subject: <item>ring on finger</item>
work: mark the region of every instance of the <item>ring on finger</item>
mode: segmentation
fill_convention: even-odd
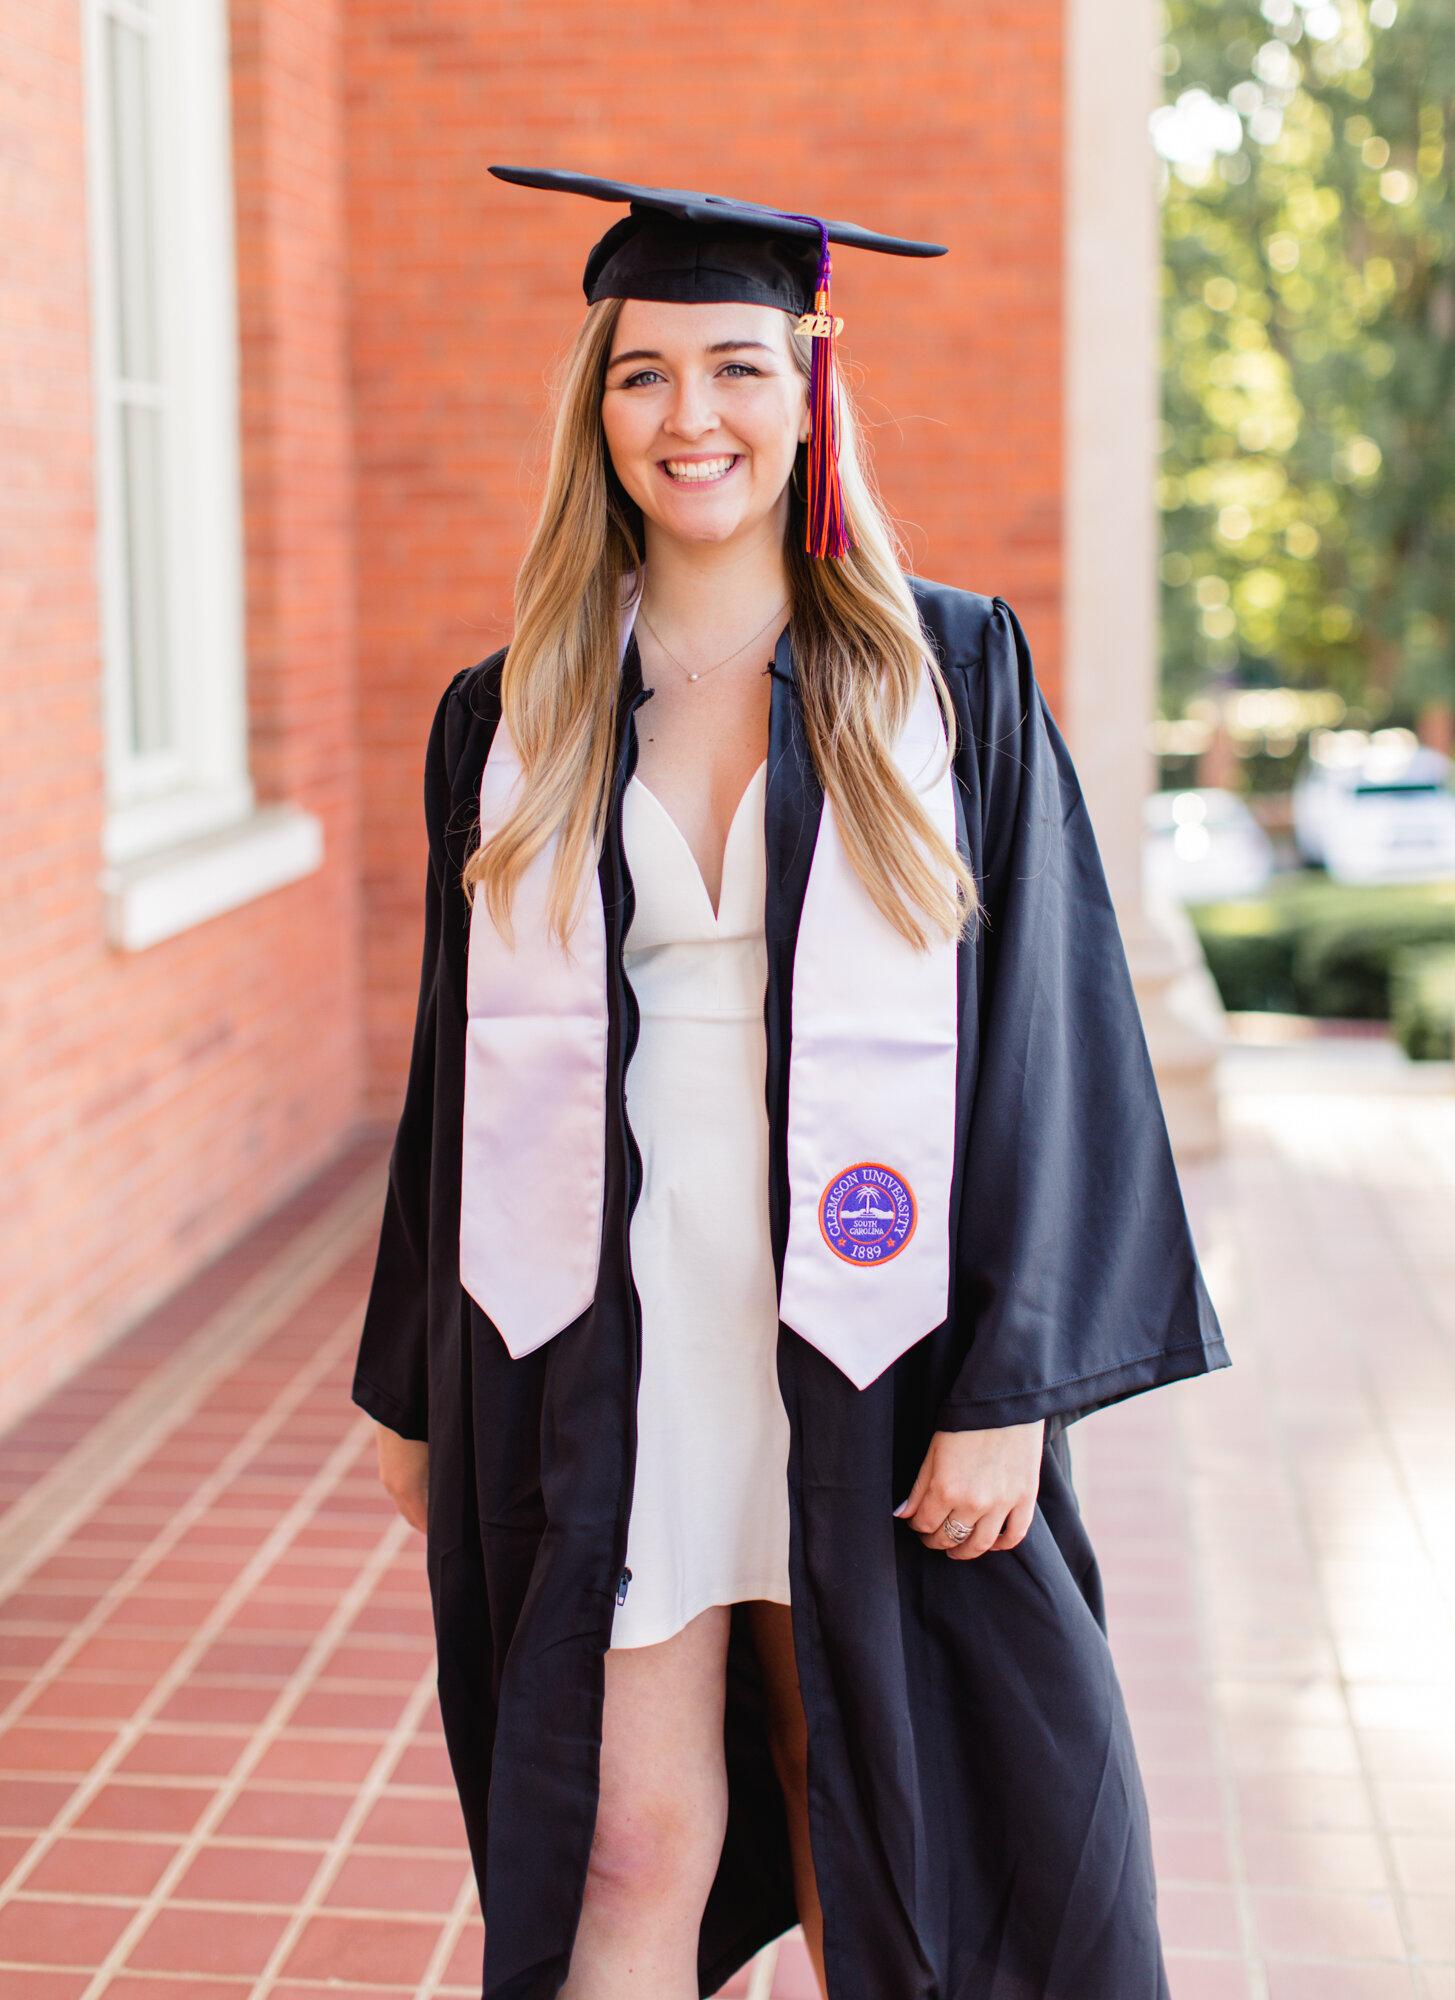
[[[957,1546],[968,1540],[972,1532],[971,1528],[958,1520],[952,1515],[946,1519],[943,1525],[943,1531],[950,1539]]]

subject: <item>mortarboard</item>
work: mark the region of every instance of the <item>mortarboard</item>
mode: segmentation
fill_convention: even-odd
[[[945,246],[886,236],[852,224],[781,212],[759,205],[706,194],[646,187],[571,172],[491,166],[494,177],[522,186],[629,204],[629,214],[607,231],[588,256],[583,283],[588,302],[617,298],[686,303],[748,303],[774,307],[797,315],[797,332],[812,339],[807,548],[815,556],[842,556],[850,549],[838,472],[835,341],[844,323],[832,313],[830,242],[911,258],[945,255]]]

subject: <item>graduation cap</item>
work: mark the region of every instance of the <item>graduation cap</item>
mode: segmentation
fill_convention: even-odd
[[[796,331],[812,340],[807,549],[813,556],[843,556],[850,549],[839,477],[835,342],[844,325],[831,311],[831,242],[909,258],[945,255],[945,246],[886,236],[853,224],[793,214],[719,196],[641,186],[571,172],[491,166],[492,175],[511,184],[629,204],[629,214],[607,231],[588,256],[582,285],[589,303],[615,298],[687,303],[747,303],[771,306],[796,315]]]

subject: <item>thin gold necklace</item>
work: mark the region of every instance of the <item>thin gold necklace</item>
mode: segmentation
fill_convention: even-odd
[[[754,644],[789,607],[786,600],[754,635],[712,666],[695,672],[688,669],[666,645],[651,623],[643,610],[639,610],[638,615],[655,642],[666,656],[688,680],[694,682],[711,674]]]

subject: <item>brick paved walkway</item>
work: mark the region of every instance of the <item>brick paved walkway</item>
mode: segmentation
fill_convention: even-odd
[[[439,1730],[419,1544],[377,1494],[369,1429],[345,1400],[378,1203],[379,1159],[355,1152],[0,1442],[0,1991],[6,2000],[408,2000],[477,1995],[481,1933]],[[1455,2000],[1455,1106],[1446,1069],[1408,1078],[1377,1049],[1233,1057],[1227,1158],[1188,1177],[1206,1262],[1240,1365],[1231,1375],[1134,1403],[1083,1427],[1077,1472],[1108,1575],[1113,1631],[1153,1800],[1174,2000]],[[800,1941],[756,1974],[756,1999],[814,2000]]]

